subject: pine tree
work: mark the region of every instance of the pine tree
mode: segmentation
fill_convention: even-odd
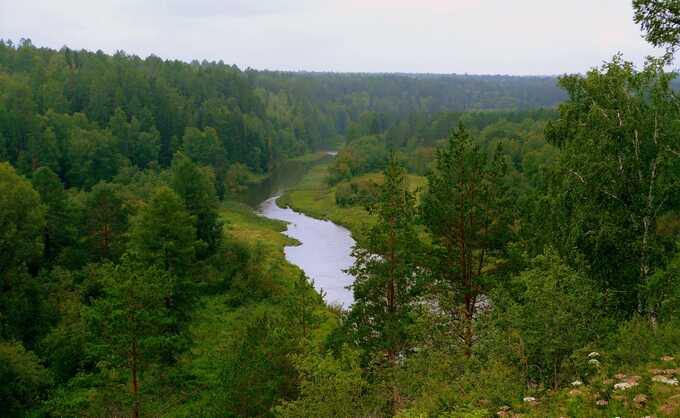
[[[504,201],[503,175],[505,168],[498,149],[492,162],[474,144],[461,122],[457,129],[451,133],[447,145],[437,151],[435,168],[428,176],[428,188],[421,201],[422,218],[426,228],[432,237],[433,283],[440,307],[449,312],[454,320],[462,325],[460,335],[467,356],[471,356],[474,339],[473,323],[478,303],[494,273],[494,258],[502,248],[508,232],[507,214],[508,208]]]
[[[396,367],[399,356],[406,354],[412,343],[409,328],[413,323],[414,309],[418,294],[418,270],[416,263],[419,252],[419,242],[415,228],[416,222],[415,197],[409,190],[406,177],[395,156],[391,155],[384,173],[384,183],[380,186],[377,199],[368,210],[377,217],[377,223],[370,229],[365,245],[355,247],[353,255],[356,259],[355,264],[348,270],[355,278],[352,288],[354,293],[354,301],[350,315],[350,320],[355,326],[360,344],[370,352],[385,354],[389,367]],[[395,385],[392,385],[392,409],[396,410],[400,403],[400,396]]]
[[[144,369],[148,364],[161,361],[164,354],[176,341],[174,318],[166,302],[171,297],[174,279],[172,275],[155,266],[144,265],[134,261],[133,256],[126,254],[118,265],[109,264],[100,268],[99,274],[105,294],[83,309],[83,317],[86,323],[89,336],[88,351],[93,357],[109,360],[114,366],[128,368],[130,376],[133,405],[132,417],[140,417],[140,379]]]

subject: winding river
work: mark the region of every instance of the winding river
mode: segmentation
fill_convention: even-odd
[[[260,207],[260,213],[266,217],[287,222],[288,226],[284,234],[301,242],[299,246],[286,246],[284,250],[286,259],[301,268],[309,278],[313,280],[314,287],[325,296],[326,303],[340,305],[347,309],[353,302],[352,292],[346,288],[353,282],[352,277],[343,271],[352,265],[354,260],[350,253],[355,242],[346,228],[339,226],[328,220],[319,220],[294,211],[289,208],[280,208],[276,203],[277,195],[264,201]]]
[[[286,246],[284,250],[286,259],[291,263],[300,267],[313,282],[315,289],[324,295],[326,303],[334,305],[342,305],[346,310],[353,302],[352,291],[345,288],[353,282],[352,277],[343,271],[352,265],[354,260],[350,253],[355,243],[349,230],[330,221],[316,219],[288,208],[281,208],[276,203],[276,199],[287,189],[297,184],[312,165],[305,163],[291,161],[275,169],[267,180],[256,187],[249,190],[244,197],[245,202],[258,209],[259,213],[268,218],[288,222],[288,227],[283,233],[301,243],[296,246]],[[332,158],[335,153],[330,153],[328,158]]]

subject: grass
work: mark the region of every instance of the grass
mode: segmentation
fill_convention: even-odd
[[[314,218],[330,220],[337,224],[347,227],[352,233],[356,240],[360,240],[365,236],[366,230],[373,222],[373,217],[361,206],[341,207],[337,205],[335,195],[336,187],[328,185],[326,180],[331,162],[328,162],[314,166],[303,178],[297,187],[286,192],[277,202],[281,207],[289,207],[296,211],[304,213]],[[422,176],[408,175],[409,184],[412,190],[422,189],[426,184],[426,178]],[[370,180],[378,182],[382,181],[382,173],[368,173],[352,179],[357,181]]]

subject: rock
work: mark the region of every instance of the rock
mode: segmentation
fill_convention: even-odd
[[[598,367],[600,366],[600,363],[598,359],[592,358],[593,359],[589,359],[588,363],[591,365]]]
[[[571,381],[571,385],[575,387],[577,387],[583,385],[583,382],[579,380],[576,380],[572,382]]]
[[[621,382],[614,385],[614,389],[617,390],[627,390],[635,386],[637,386],[637,383],[635,382],[631,382],[627,381],[625,382]]]
[[[588,358],[595,358],[600,356],[601,355],[597,352],[594,351],[588,354]]]
[[[523,398],[523,402],[528,403],[536,403],[537,401],[538,400],[534,397],[528,396],[530,397],[525,397]]]
[[[674,378],[670,378],[664,375],[656,375],[652,377],[652,381],[666,384],[674,386],[677,386],[679,383],[678,379]]]
[[[498,412],[497,413],[498,416],[501,417],[511,417],[512,415],[510,406],[505,405],[500,407]]]
[[[664,356],[660,358],[662,360],[660,361],[668,362],[672,362],[674,359],[674,357],[670,356]]]

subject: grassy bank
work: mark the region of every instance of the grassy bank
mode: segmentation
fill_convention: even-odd
[[[279,206],[286,207],[319,219],[327,219],[346,227],[351,231],[356,240],[360,240],[366,230],[372,223],[372,217],[362,206],[355,206],[341,207],[336,204],[336,186],[331,186],[326,182],[331,161],[314,167],[304,177],[298,186],[286,192],[277,202]],[[414,190],[421,189],[426,183],[426,177],[409,175],[409,185]],[[382,178],[381,174],[375,173],[370,173],[353,178],[357,181],[371,181],[380,182]]]

